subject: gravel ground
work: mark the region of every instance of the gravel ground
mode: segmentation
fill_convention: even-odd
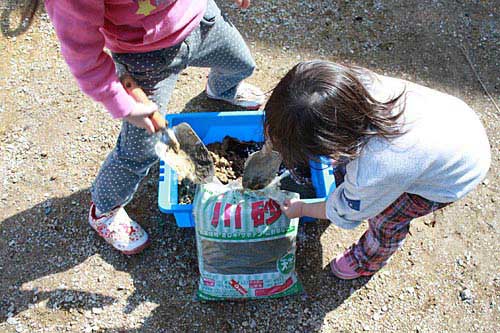
[[[428,85],[464,99],[479,113],[487,129],[492,147],[493,164],[486,180],[469,196],[438,213],[414,221],[409,239],[387,267],[370,279],[343,282],[331,276],[326,265],[337,254],[359,237],[366,226],[350,231],[341,230],[323,221],[302,226],[299,235],[297,270],[308,296],[247,303],[202,303],[192,300],[197,278],[197,264],[193,230],[177,228],[172,218],[161,214],[157,207],[157,170],[153,170],[128,208],[130,215],[141,221],[153,238],[152,246],[139,256],[127,257],[111,250],[87,225],[86,216],[90,198],[88,189],[101,163],[114,144],[120,124],[111,120],[101,107],[82,95],[61,58],[52,26],[41,8],[33,26],[26,34],[13,38],[0,37],[0,171],[3,176],[0,197],[0,332],[150,332],[205,331],[356,332],[360,331],[391,332],[500,332],[499,169],[500,116],[475,77],[460,48],[464,47],[486,87],[498,102],[500,95],[500,8],[498,0],[470,1],[435,0],[313,1],[253,1],[253,8],[243,12],[236,10],[228,0],[220,3],[248,41],[259,68],[250,81],[269,90],[293,64],[304,59],[319,58],[355,63],[375,70]],[[207,69],[189,69],[181,77],[170,105],[171,112],[228,109],[228,105],[210,103],[202,93]]]

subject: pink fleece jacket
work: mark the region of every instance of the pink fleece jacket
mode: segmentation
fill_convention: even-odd
[[[45,0],[46,9],[52,21],[61,44],[62,53],[82,91],[95,100],[101,102],[115,119],[127,116],[135,105],[134,99],[126,93],[115,72],[115,66],[110,56],[104,52],[104,46],[115,53],[138,53],[151,51],[176,45],[185,39],[192,30],[199,24],[207,5],[207,0]]]

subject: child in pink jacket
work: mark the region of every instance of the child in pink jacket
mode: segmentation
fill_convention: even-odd
[[[138,253],[149,244],[149,237],[143,228],[129,217],[123,208],[132,198],[140,182],[157,160],[154,147],[159,138],[149,117],[158,108],[163,115],[179,74],[188,66],[211,67],[206,88],[208,98],[226,101],[242,108],[258,109],[263,101],[263,94],[259,89],[242,81],[253,73],[255,65],[249,50],[238,31],[222,14],[213,0],[45,0],[46,9],[52,21],[61,44],[62,54],[83,92],[104,105],[113,118],[123,120],[122,127],[116,146],[104,162],[91,189],[92,199],[89,215],[89,223],[108,243],[125,254]],[[129,73],[157,105],[149,106],[137,102],[127,94],[118,77],[125,72]],[[238,0],[237,4],[244,8],[248,7],[250,0]],[[104,51],[105,47],[110,50],[111,56]]]

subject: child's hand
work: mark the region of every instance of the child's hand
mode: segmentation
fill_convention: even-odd
[[[282,212],[289,218],[303,217],[303,208],[305,204],[304,202],[296,199],[290,200],[291,199],[287,199],[280,205]]]
[[[126,117],[124,119],[133,125],[137,127],[145,129],[149,134],[153,134],[155,131],[155,127],[152,121],[149,117],[153,113],[158,110],[157,105],[153,103],[149,104],[137,103],[135,107],[130,114]]]
[[[234,1],[239,7],[243,9],[247,9],[250,5],[250,0],[234,0]]]

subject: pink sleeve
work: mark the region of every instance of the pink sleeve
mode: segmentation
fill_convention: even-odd
[[[110,56],[104,52],[104,38],[99,29],[104,25],[104,0],[87,0],[83,1],[73,0],[46,0],[45,3],[47,11],[53,23],[56,33],[61,44],[61,51],[64,58],[83,92],[95,100],[102,103],[114,118],[121,118],[127,116],[135,106],[135,101],[123,88],[116,73],[114,64]]]

